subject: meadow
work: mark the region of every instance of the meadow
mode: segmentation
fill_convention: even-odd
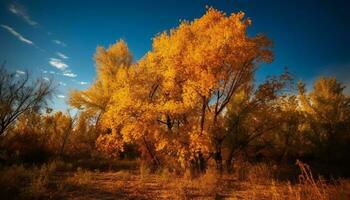
[[[284,199],[297,200],[350,199],[350,179],[326,179],[321,176],[315,176],[307,165],[299,161],[295,167],[283,167],[264,163],[254,164],[243,162],[236,163],[233,174],[224,173],[219,175],[215,170],[209,170],[205,175],[194,178],[188,173],[177,175],[165,170],[150,173],[147,169],[142,167],[138,161],[119,161],[109,168],[104,170],[83,168],[75,166],[71,163],[66,163],[62,161],[53,161],[38,167],[25,167],[21,165],[1,169],[1,195],[3,199],[253,199],[272,199],[277,200]]]

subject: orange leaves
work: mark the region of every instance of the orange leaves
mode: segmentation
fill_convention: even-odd
[[[244,19],[244,12],[234,13],[229,16],[222,12],[209,7],[204,16],[191,22],[183,21],[178,27],[154,36],[152,48],[141,60],[134,64],[131,63],[132,57],[125,42],[121,40],[107,49],[98,48],[95,57],[97,68],[97,81],[89,90],[78,93],[72,93],[71,105],[87,108],[104,101],[103,114],[103,124],[111,129],[114,135],[119,135],[120,142],[143,144],[144,137],[155,146],[156,150],[186,158],[198,150],[208,154],[211,148],[212,126],[222,126],[217,122],[218,116],[236,90],[250,83],[257,62],[271,60],[270,44],[266,38],[261,36],[250,38],[246,32],[247,27],[251,24],[250,20]],[[99,139],[119,148],[110,141],[114,136]]]
[[[107,49],[100,47],[97,48],[95,56],[95,60],[96,62],[98,75],[101,80],[106,79],[113,78],[113,77],[118,69],[121,68],[129,67],[132,63],[132,56],[128,48],[126,43],[122,40],[120,40],[116,42],[116,43],[112,45]]]
[[[207,155],[208,155],[211,149],[210,148],[211,140],[208,133],[206,132],[200,132],[197,128],[190,132],[189,134],[190,152],[199,152],[199,151]]]
[[[117,150],[123,151],[124,143],[121,139],[120,137],[119,137],[115,134],[110,134],[108,135],[102,135],[97,138],[96,142],[96,146],[99,151],[107,153],[112,155],[113,156],[117,155]]]

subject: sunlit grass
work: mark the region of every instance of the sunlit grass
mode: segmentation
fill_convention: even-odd
[[[350,197],[350,180],[346,179],[332,180],[327,181],[321,177],[315,178],[308,165],[298,162],[298,166],[301,172],[297,182],[283,181],[278,179],[278,167],[263,163],[257,164],[251,164],[243,162],[238,162],[235,166],[233,174],[219,174],[214,168],[210,167],[206,173],[198,177],[192,177],[187,173],[180,175],[172,173],[165,169],[152,173],[142,168],[138,171],[133,170],[107,171],[91,170],[79,168],[72,171],[66,170],[63,166],[68,165],[61,161],[54,161],[48,164],[37,167],[12,166],[10,167],[2,168],[0,175],[1,192],[2,196],[7,197],[14,194],[21,199],[35,198],[33,199],[48,198],[57,199],[66,198],[72,195],[89,198],[96,199],[108,197],[123,198],[133,198],[140,199],[145,198],[184,199],[251,199],[255,200],[266,199],[283,200],[281,199],[312,200],[347,199]]]

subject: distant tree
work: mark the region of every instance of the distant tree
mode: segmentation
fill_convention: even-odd
[[[84,114],[77,114],[73,116],[68,112],[64,113],[60,111],[52,113],[50,112],[44,113],[33,110],[29,110],[22,114],[11,128],[1,144],[5,147],[7,153],[12,153],[17,152],[20,157],[24,160],[31,161],[44,161],[50,158],[85,158],[90,156],[96,150],[95,143],[97,137],[94,125],[89,122]]]
[[[54,140],[51,140],[57,144],[58,142],[58,147],[56,151],[56,155],[59,157],[63,157],[66,147],[69,142],[70,138],[74,132],[74,127],[77,120],[77,115],[76,115],[72,117],[70,113],[64,114],[62,112],[58,112],[53,115],[54,119],[53,129],[54,133],[53,136],[55,136]]]
[[[69,139],[69,145],[67,145],[66,152],[72,157],[88,157],[95,153],[96,153],[96,147],[95,143],[97,138],[99,134],[96,130],[95,124],[92,121],[91,117],[90,117],[85,113],[83,112],[78,115],[76,120],[74,120],[74,129]]]
[[[225,147],[228,151],[226,159],[226,167],[228,172],[232,171],[233,160],[236,153],[241,152],[246,152],[249,147],[254,147],[255,151],[258,151],[268,146],[272,141],[270,133],[275,130],[280,126],[280,121],[282,117],[279,114],[278,102],[285,94],[283,90],[287,88],[287,86],[291,84],[291,75],[287,72],[278,77],[273,77],[267,80],[256,88],[252,86],[248,87],[236,93],[228,104],[227,111],[225,115],[225,129],[222,133],[223,140]]]
[[[49,81],[42,79],[38,79],[32,82],[29,77],[28,73],[19,76],[15,73],[9,73],[3,65],[0,69],[0,136],[4,135],[7,129],[15,122],[17,118],[25,112],[34,109],[38,109],[42,108],[45,104],[47,99],[51,96],[54,90],[53,83]]]
[[[48,131],[47,121],[43,119],[42,114],[35,110],[29,110],[20,115],[14,124],[8,131],[5,138],[3,138],[2,142],[2,146],[7,153],[5,154],[8,156],[12,154],[19,158],[23,161],[34,162],[42,162],[47,161],[50,154],[49,150],[47,147],[50,135],[51,135]]]
[[[278,119],[279,127],[275,131],[273,135],[274,148],[272,154],[276,154],[278,162],[287,161],[289,157],[295,159],[302,155],[307,149],[306,141],[304,141],[303,130],[302,128],[304,123],[305,118],[300,110],[299,103],[297,96],[298,95],[292,94],[279,99],[277,105],[279,109],[278,114]]]
[[[344,86],[334,78],[322,77],[314,83],[313,91],[307,93],[305,89],[305,85],[299,82],[299,96],[303,111],[304,111],[309,132],[308,138],[312,145],[314,152],[326,159],[326,161],[346,161],[347,159],[350,142],[350,97],[344,94]]]

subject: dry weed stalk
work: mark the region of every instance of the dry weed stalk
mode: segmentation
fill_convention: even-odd
[[[322,178],[319,178],[316,182],[313,177],[312,172],[309,165],[308,165],[304,163],[299,160],[298,159],[296,163],[300,170],[301,170],[301,174],[299,176],[299,183],[305,191],[305,195],[311,195],[316,199],[321,200],[325,200],[329,199],[328,197],[327,186],[325,182]]]

